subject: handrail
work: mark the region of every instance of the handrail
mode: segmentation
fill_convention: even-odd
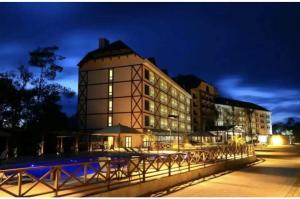
[[[106,187],[104,191],[110,190],[112,186],[126,182],[135,183],[144,182],[151,178],[168,175],[170,176],[180,172],[187,172],[197,168],[201,168],[218,161],[226,161],[229,159],[244,158],[256,154],[252,145],[242,145],[238,146],[222,145],[221,146],[211,147],[204,149],[195,150],[169,154],[159,154],[151,155],[143,154],[139,156],[135,156],[134,159],[128,158],[113,160],[109,159],[94,161],[66,164],[8,169],[4,169],[0,170],[0,196],[7,194],[9,196],[21,196],[44,195],[46,191],[39,192],[39,186],[46,186],[51,190],[46,193],[52,193],[57,197],[60,191],[70,190],[85,186],[101,186]],[[40,171],[40,177],[35,175],[33,171]],[[75,166],[79,166],[73,170],[67,169]]]

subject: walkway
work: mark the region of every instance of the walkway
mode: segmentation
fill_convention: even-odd
[[[209,179],[201,180],[173,188],[169,190],[169,194],[156,194],[156,196],[179,197],[256,197],[287,197],[300,196],[300,145],[292,146],[259,148],[256,153],[258,158],[262,160],[253,166],[218,177],[213,176]]]

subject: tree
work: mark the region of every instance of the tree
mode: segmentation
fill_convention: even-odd
[[[59,63],[64,58],[56,53],[59,48],[55,46],[53,47],[39,48],[31,52],[29,62],[33,67],[37,67],[41,69],[38,77],[35,77],[33,73],[30,72],[26,66],[21,65],[18,69],[18,73],[4,73],[0,74],[0,128],[7,128],[12,129],[19,128],[23,129],[24,137],[17,137],[23,141],[19,143],[20,146],[24,145],[22,152],[27,150],[32,151],[33,146],[45,135],[52,131],[66,130],[70,128],[69,119],[61,110],[59,103],[61,96],[72,97],[74,96],[74,92],[64,86],[50,82],[55,79],[58,73],[62,72],[63,68]]]

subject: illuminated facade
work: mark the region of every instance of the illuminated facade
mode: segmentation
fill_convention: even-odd
[[[144,58],[136,53],[121,41],[110,43],[106,40],[102,38],[99,49],[89,53],[83,58],[79,64],[79,104],[78,108],[80,129],[83,131],[96,131],[109,126],[119,124],[134,128],[141,132],[152,132],[156,135],[157,139],[162,141],[168,139],[166,136],[177,133],[177,125],[179,129],[180,136],[191,131],[191,95],[184,90],[167,75],[160,70],[151,59]],[[177,115],[178,119],[171,119],[167,117],[170,115]]]
[[[214,126],[214,122],[216,118],[216,113],[214,104],[214,100],[217,95],[217,89],[213,86],[204,81],[201,81],[197,88],[192,88],[191,91],[192,98],[193,104],[192,102],[193,109],[192,113],[193,123],[193,131],[196,132],[200,132],[207,131],[212,126]]]
[[[251,133],[252,131],[252,136],[255,140],[256,137],[260,140],[269,135],[272,134],[271,116],[271,112],[263,107],[257,105],[252,103],[235,100],[218,97],[215,101],[215,105],[217,110],[219,114],[218,118],[215,123],[216,126],[228,126],[233,125],[232,132],[246,137],[246,141],[247,140],[251,139]]]

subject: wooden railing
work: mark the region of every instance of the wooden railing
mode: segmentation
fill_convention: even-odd
[[[162,154],[133,156],[127,159],[123,158],[116,159],[102,158],[97,161],[50,166],[44,166],[21,168],[0,170],[0,196],[14,196],[18,197],[25,196],[37,196],[41,195],[50,196],[61,196],[85,192],[104,192],[122,186],[127,186],[130,184],[143,182],[157,178],[174,175],[178,173],[187,172],[195,169],[202,168],[219,161],[225,161],[229,159],[236,159],[245,158],[254,155],[255,153],[252,145],[230,146],[225,146],[211,147],[206,149],[194,150],[172,154]]]

